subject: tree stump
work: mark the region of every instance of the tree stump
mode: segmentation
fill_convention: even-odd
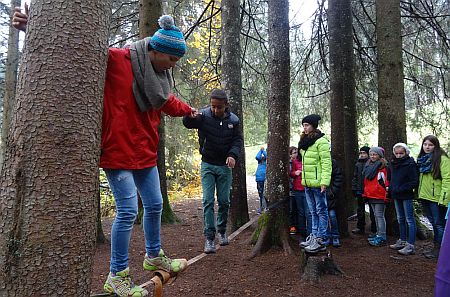
[[[344,273],[335,263],[333,259],[331,251],[324,252],[315,254],[309,254],[302,250],[301,253],[301,263],[303,270],[303,274],[301,277],[302,281],[305,282],[316,283],[320,281],[320,277],[325,274],[336,275],[340,275]]]

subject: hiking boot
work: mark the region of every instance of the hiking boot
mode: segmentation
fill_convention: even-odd
[[[323,239],[314,237],[311,243],[311,244],[304,248],[305,252],[310,253],[315,253],[326,250],[326,246],[322,244],[322,240]]]
[[[292,226],[289,231],[290,235],[294,235],[298,232],[297,231],[296,227]]]
[[[147,254],[145,255],[143,265],[144,270],[152,271],[159,270],[163,270],[173,275],[178,273],[186,269],[187,265],[187,259],[171,259],[167,257],[164,253],[162,249],[161,249],[158,257],[153,258],[149,258]]]
[[[215,244],[213,239],[206,239],[205,241],[204,252],[207,254],[215,253],[216,251]]]
[[[375,246],[378,247],[386,244],[386,239],[384,239],[384,238],[380,236],[376,236],[373,240],[369,241],[369,243],[371,246]]]
[[[398,254],[399,253],[403,255],[409,255],[414,254],[415,250],[415,249],[414,245],[410,244],[411,243],[406,243],[404,247],[402,249],[398,250]]]
[[[300,248],[304,248],[310,245],[315,237],[312,233],[306,238],[307,239],[299,244]]]
[[[220,233],[218,234],[219,240],[219,245],[221,246],[225,246],[229,244],[229,241],[227,236],[226,233]]]
[[[398,239],[395,244],[389,245],[390,248],[395,250],[399,250],[403,249],[406,245],[406,241],[404,241],[400,239]]]
[[[362,229],[356,228],[351,231],[354,235],[355,234],[361,235],[365,233],[366,232]]]
[[[119,272],[114,275],[110,272],[105,283],[103,288],[105,292],[111,294],[115,294],[121,297],[142,297],[148,295],[148,291],[143,288],[139,286],[134,285],[129,275],[129,267]]]
[[[332,241],[332,246],[335,247],[339,247],[341,246],[340,239],[336,237],[337,238],[333,238]]]

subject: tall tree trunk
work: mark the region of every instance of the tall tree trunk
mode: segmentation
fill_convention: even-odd
[[[95,248],[96,216],[96,206],[98,187],[98,167],[101,132],[102,100],[106,66],[108,29],[111,11],[110,1],[102,0],[80,1],[55,0],[51,1],[35,0],[31,8],[27,33],[27,41],[18,78],[15,113],[12,120],[0,185],[0,296],[88,296],[90,292],[91,267]]]
[[[403,142],[407,143],[406,126],[406,119],[403,76],[402,43],[401,30],[400,0],[376,0],[376,7],[377,59],[378,66],[377,70],[378,80],[378,113],[379,131],[378,142],[385,150],[385,157],[388,161],[392,159],[392,148],[395,143],[399,142]],[[387,231],[389,235],[394,231],[392,227],[396,225],[395,214],[392,204],[386,211]]]
[[[341,235],[345,236],[348,235],[347,216],[353,208],[354,200],[349,198],[352,197],[351,184],[353,170],[355,155],[357,148],[356,115],[354,67],[353,49],[352,18],[351,4],[350,0],[330,0],[328,12],[329,43],[330,53],[331,114],[332,156],[337,160],[339,165],[344,169],[345,175],[345,181],[340,194],[340,200],[338,204],[337,214]]]
[[[175,222],[178,220],[170,205],[167,189],[167,182],[165,160],[166,162],[165,151],[165,123],[164,116],[161,117],[161,122],[158,128],[159,139],[157,155],[158,155],[157,164],[159,173],[161,192],[163,200],[162,222],[171,223]],[[140,0],[139,13],[139,35],[141,39],[147,37],[151,36],[159,29],[158,20],[163,13],[163,6],[161,0]]]
[[[268,0],[268,6],[269,22],[268,26],[269,40],[269,80],[268,103],[268,150],[266,188],[266,196],[272,206],[276,205],[282,207],[276,207],[265,213],[259,223],[260,230],[259,237],[251,256],[255,256],[266,251],[273,245],[282,245],[286,253],[291,253],[292,251],[288,243],[288,203],[282,203],[289,198],[289,157],[285,150],[289,147],[290,115],[290,63],[289,40],[289,0]]]
[[[8,42],[8,48],[5,69],[5,89],[3,101],[3,117],[0,144],[0,172],[2,167],[4,157],[6,142],[10,125],[12,113],[14,108],[15,96],[15,91],[17,79],[17,73],[19,54],[18,47],[19,35],[19,31],[10,25],[9,27]],[[15,7],[20,7],[22,1],[18,0],[11,0],[11,10],[10,17],[12,17]]]
[[[239,14],[239,0],[222,0],[221,4],[222,8],[222,51],[222,76],[224,88],[228,94],[233,112],[238,116],[241,122],[240,129],[241,134],[244,135],[243,130],[242,90],[240,51],[240,34],[241,24]],[[228,225],[231,231],[235,231],[249,220],[247,199],[246,178],[245,153],[244,143],[242,144],[240,157],[233,171],[233,179],[231,195],[231,205]]]

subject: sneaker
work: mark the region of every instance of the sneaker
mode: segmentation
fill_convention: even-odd
[[[380,236],[376,236],[373,240],[369,241],[369,243],[371,246],[375,246],[378,247],[386,244],[386,239],[384,239],[384,238]]]
[[[351,231],[354,235],[355,234],[361,235],[365,233],[366,232],[362,229],[356,228]]]
[[[167,257],[164,253],[162,249],[161,249],[158,257],[153,258],[149,258],[147,254],[145,255],[143,265],[144,270],[152,271],[159,270],[163,270],[171,274],[171,275],[176,274],[186,269],[187,265],[187,259],[171,259]]]
[[[216,251],[215,244],[213,239],[206,239],[205,241],[204,252],[207,254],[215,253]]]
[[[333,238],[332,241],[332,246],[335,247],[339,247],[341,246],[340,239],[338,238]]]
[[[294,235],[298,232],[297,231],[296,227],[292,226],[289,231],[290,235]]]
[[[326,246],[324,245],[323,244],[321,238],[318,238],[314,237],[312,243],[306,247],[304,248],[305,252],[310,253],[315,253],[326,250]]]
[[[218,234],[219,240],[219,245],[221,246],[225,246],[229,244],[229,241],[227,236],[226,233],[220,233]]]
[[[325,238],[327,239],[322,239],[322,245],[327,246],[328,246],[332,243],[331,242],[330,238]]]
[[[367,240],[370,242],[370,241],[374,240],[377,236],[377,234],[375,233],[370,233]]]
[[[304,248],[310,245],[313,241],[315,237],[313,234],[310,234],[306,239],[306,240],[300,243],[300,248]]]
[[[406,245],[406,241],[404,241],[400,239],[398,239],[395,244],[391,245],[389,245],[390,248],[395,250],[399,250],[403,249]]]
[[[140,297],[148,295],[148,291],[143,288],[139,286],[134,285],[129,275],[129,267],[119,272],[114,275],[110,272],[106,281],[104,285],[104,291],[110,294],[115,294],[121,297]]]
[[[406,243],[404,247],[402,249],[398,250],[398,254],[399,253],[403,255],[409,255],[414,254],[415,250],[415,249],[414,245],[407,243]]]

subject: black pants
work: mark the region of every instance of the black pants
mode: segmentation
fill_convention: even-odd
[[[366,226],[365,217],[365,200],[362,196],[358,195],[357,198],[357,204],[358,202],[357,209],[357,228],[361,230],[365,230],[365,224]],[[375,219],[373,211],[371,207],[369,207],[369,211],[371,223],[370,229],[372,233],[376,233],[377,230],[376,227]]]

